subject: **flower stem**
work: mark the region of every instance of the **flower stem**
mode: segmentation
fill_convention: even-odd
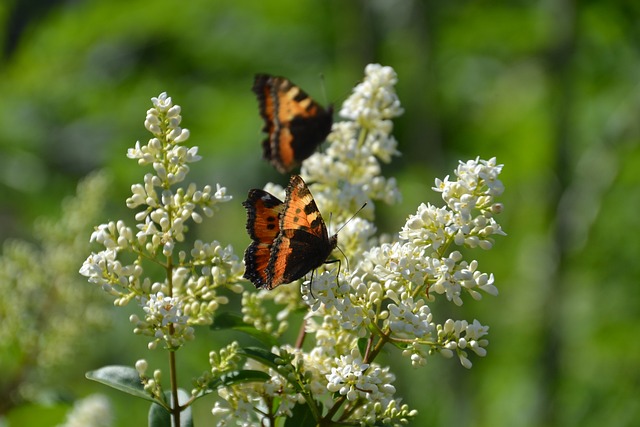
[[[173,425],[178,426],[180,425],[180,414],[182,409],[179,404],[178,395],[177,377],[176,370],[176,360],[175,351],[170,350],[169,353],[171,391],[173,404],[172,403],[171,409],[173,420]]]
[[[301,323],[301,324],[298,336],[296,340],[295,347],[297,349],[301,349],[306,335],[306,319],[302,319],[304,320]]]

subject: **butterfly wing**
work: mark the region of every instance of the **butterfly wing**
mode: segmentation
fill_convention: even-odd
[[[300,88],[284,77],[271,76],[266,74],[256,74],[252,89],[258,98],[260,114],[265,122],[262,130],[268,134],[267,138],[263,141],[263,157],[268,160],[282,173],[288,172],[297,166],[314,152],[317,146],[324,141],[331,130],[332,122],[332,107],[324,109],[312,99]]]
[[[244,277],[249,280],[258,288],[266,287],[268,283],[267,270],[271,254],[272,247],[280,231],[280,216],[284,208],[283,202],[269,193],[258,189],[254,189],[249,192],[247,200],[242,203],[247,211],[247,232],[253,241],[246,250],[244,255],[245,265]]]
[[[296,280],[323,264],[337,244],[337,235],[329,238],[325,224],[310,192],[301,177],[293,175],[287,188],[287,195],[280,218],[280,230],[274,243],[267,269],[268,284],[273,287]]]
[[[290,229],[282,231],[273,247],[278,249],[272,253],[268,270],[269,284],[274,287],[284,283],[289,283],[302,277],[310,271],[315,269],[322,265],[335,247],[330,244],[327,240],[322,239],[315,235],[303,230],[295,230]]]

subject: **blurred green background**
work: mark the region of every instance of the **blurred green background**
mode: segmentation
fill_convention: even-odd
[[[141,182],[144,171],[125,156],[128,147],[149,137],[142,124],[151,98],[166,90],[183,109],[184,126],[191,130],[190,144],[199,146],[203,161],[194,164],[190,178],[201,185],[222,183],[236,199],[197,231],[202,239],[231,243],[239,255],[248,243],[242,202],[249,188],[286,180],[260,159],[261,124],[251,86],[254,72],[286,75],[322,104],[340,104],[363,75],[364,66],[371,61],[393,66],[399,77],[397,90],[406,113],[394,123],[401,156],[385,169],[386,176],[396,176],[405,200],[398,206],[377,208],[379,229],[396,232],[421,201],[439,203],[438,195],[430,191],[434,178],[449,175],[459,160],[496,157],[504,166],[504,211],[498,219],[507,233],[489,252],[470,251],[468,257],[480,259],[480,270],[494,273],[500,296],[471,301],[451,314],[491,326],[489,354],[484,358],[473,357],[474,367],[467,371],[456,361],[433,357],[425,368],[414,370],[394,351],[385,357],[397,375],[398,395],[420,412],[414,426],[631,426],[640,421],[640,345],[635,335],[640,309],[640,228],[637,221],[640,191],[640,1],[538,1],[350,0],[216,1],[105,1],[5,0],[0,7],[0,240],[39,241],[33,224],[38,217],[60,218],[62,199],[74,194],[77,183],[90,172],[104,168],[111,176],[110,189],[102,196],[106,207],[94,223],[132,216],[123,205],[133,183]],[[115,407],[115,426],[142,425],[146,419],[147,402],[130,400],[84,378],[84,371],[107,364],[133,364],[138,358],[149,358],[152,367],[166,367],[163,352],[148,353],[145,338],[132,336],[127,309],[113,309],[112,323],[93,346],[80,346],[68,362],[55,366],[57,381],[31,378],[42,393],[33,402],[19,402],[12,379],[19,378],[19,349],[3,356],[0,402],[18,402],[1,411],[9,425],[57,425],[73,400],[97,392],[107,395]],[[204,338],[181,354],[183,387],[206,366],[208,349],[220,347],[227,337],[201,329],[196,333]],[[209,424],[213,398],[196,403],[197,425]]]

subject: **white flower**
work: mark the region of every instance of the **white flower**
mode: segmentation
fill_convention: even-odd
[[[143,309],[146,314],[147,321],[159,323],[161,326],[165,326],[170,323],[177,324],[186,324],[186,316],[183,316],[181,308],[182,305],[179,299],[172,297],[166,296],[161,292],[153,294],[148,298],[143,297],[140,302]]]
[[[101,285],[108,284],[109,282],[108,273],[115,260],[117,255],[117,251],[112,249],[108,249],[97,253],[92,253],[84,262],[79,272],[82,275],[89,278],[89,282]]]
[[[328,383],[326,388],[331,392],[338,392],[342,395],[346,395],[348,400],[356,400],[359,395],[365,393],[357,390],[362,389],[361,385],[363,384],[364,372],[369,368],[369,364],[363,363],[358,354],[357,350],[353,350],[350,355],[341,356],[335,360],[336,366],[331,369],[331,373],[326,375]]]
[[[166,343],[167,348],[174,349],[179,347],[185,342],[193,339],[194,335],[194,331],[192,327],[188,325],[189,317],[183,314],[183,303],[181,298],[165,296],[161,291],[148,297],[140,297],[140,304],[145,314],[145,320],[140,320],[135,316],[131,319],[136,325],[135,332],[153,336],[153,341],[149,344],[149,348],[154,348],[161,339]]]
[[[173,106],[171,97],[168,96],[166,92],[162,92],[158,97],[152,97],[151,100],[155,108],[160,111],[165,112],[170,108]]]
[[[232,196],[226,194],[226,187],[223,187],[218,184],[216,184],[216,191],[214,194],[214,199],[219,202],[224,202],[232,200]],[[210,193],[210,187],[207,188],[209,189],[208,193]]]
[[[339,357],[335,359],[336,366],[331,369],[331,373],[326,375],[328,383],[326,388],[331,392],[337,392],[342,395],[346,396],[348,400],[353,401],[359,398],[365,398],[371,401],[381,401],[390,399],[395,392],[395,387],[391,384],[395,379],[394,375],[389,374],[388,369],[384,369],[363,362],[357,350],[353,349],[349,355]]]
[[[430,261],[432,276],[434,282],[430,288],[433,292],[446,295],[448,299],[458,305],[462,305],[461,293],[464,291],[468,292],[474,299],[481,299],[481,294],[475,289],[479,289],[489,294],[494,296],[498,294],[498,290],[493,284],[494,279],[492,275],[488,275],[477,270],[478,262],[474,260],[470,264],[462,259],[462,254],[457,251],[453,251],[448,256],[440,258],[431,258]]]
[[[145,376],[148,368],[148,362],[144,359],[139,359],[135,364],[135,368],[138,373],[141,377]]]
[[[436,328],[432,323],[432,316],[429,308],[423,299],[415,300],[405,292],[401,295],[401,299],[389,305],[388,308],[390,314],[389,319],[389,324],[391,331],[401,336],[422,338]]]

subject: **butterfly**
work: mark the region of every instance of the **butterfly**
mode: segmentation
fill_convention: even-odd
[[[308,158],[330,133],[333,121],[332,116],[333,110],[330,105],[326,110],[310,98],[308,94],[284,77],[273,76],[266,74],[256,74],[252,90],[257,96],[260,114],[264,121],[264,126],[262,130],[268,134],[262,143],[264,157],[281,173],[287,173],[299,165],[304,159]]]
[[[249,191],[247,200],[243,204],[247,211],[247,232],[253,241],[245,251],[245,269],[244,278],[248,279],[259,289],[273,289],[279,285],[289,283],[302,277],[310,271],[316,269],[324,263],[337,245],[337,233],[330,237],[322,217],[306,184],[300,176],[293,175],[286,190],[286,197],[284,202],[264,190],[254,189]]]

